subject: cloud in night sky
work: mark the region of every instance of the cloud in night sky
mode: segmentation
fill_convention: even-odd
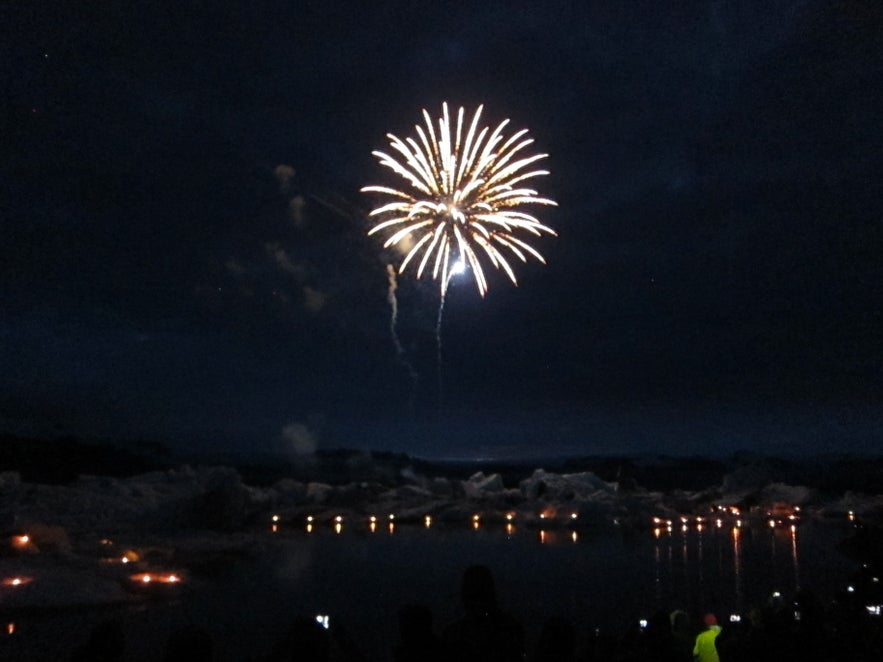
[[[282,438],[287,445],[287,450],[297,456],[308,455],[316,451],[317,445],[317,439],[307,426],[298,422],[291,422],[284,426],[281,433]]]

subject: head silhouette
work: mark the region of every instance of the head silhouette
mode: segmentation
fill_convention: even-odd
[[[463,605],[467,612],[487,612],[496,608],[496,594],[494,581],[490,569],[483,565],[472,565],[465,570],[462,577],[460,594]]]

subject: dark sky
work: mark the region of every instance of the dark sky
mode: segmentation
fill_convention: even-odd
[[[160,441],[182,450],[302,451],[314,447],[375,448],[438,456],[633,452],[726,454],[739,447],[774,452],[883,451],[883,131],[883,6],[878,2],[686,2],[481,2],[229,2],[121,3],[5,3],[0,11],[0,224],[0,433]],[[411,135],[424,107],[436,117],[444,100],[471,109],[483,102],[489,123],[511,117],[513,128],[528,128],[552,173],[537,184],[560,206],[538,211],[560,235],[536,243],[549,263],[518,266],[518,288],[496,273],[483,300],[467,280],[451,283],[442,324],[441,376],[436,347],[437,284],[400,277],[398,331],[414,380],[392,342],[385,265],[399,258],[366,233],[373,199],[358,190],[366,184],[398,184],[370,154],[386,145],[385,134]]]

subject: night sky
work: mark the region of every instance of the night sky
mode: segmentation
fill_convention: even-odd
[[[878,2],[481,2],[155,2],[4,3],[0,13],[0,340],[0,432],[41,437],[159,441],[182,451],[305,452],[315,448],[365,448],[459,457],[636,452],[721,455],[742,448],[778,453],[883,452],[883,130],[883,5]],[[387,146],[385,134],[412,135],[424,107],[436,118],[444,101],[471,109],[483,102],[488,124],[511,117],[513,129],[528,128],[551,173],[536,183],[559,207],[534,209],[560,235],[536,241],[548,264],[519,265],[517,288],[496,271],[484,300],[468,279],[453,279],[443,314],[441,375],[437,355],[438,285],[409,272],[399,278],[397,329],[405,354],[398,358],[391,335],[385,265],[401,258],[367,235],[374,198],[358,192],[364,184],[400,184],[370,154]]]

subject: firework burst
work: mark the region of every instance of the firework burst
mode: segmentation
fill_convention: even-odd
[[[381,186],[366,186],[361,191],[388,195],[393,199],[373,210],[370,215],[379,221],[368,233],[392,232],[383,244],[385,248],[397,245],[403,248],[405,255],[398,269],[400,275],[413,261],[418,279],[427,271],[439,282],[443,298],[452,274],[469,267],[482,297],[488,289],[483,263],[504,270],[513,283],[518,284],[510,260],[513,256],[526,263],[529,256],[546,263],[541,254],[525,240],[556,232],[522,209],[525,204],[556,205],[554,201],[539,196],[538,192],[526,186],[526,181],[550,173],[532,166],[549,155],[545,154],[527,155],[525,151],[533,142],[524,128],[506,139],[502,133],[510,120],[503,121],[492,132],[489,127],[478,128],[483,106],[478,107],[467,127],[464,121],[464,108],[460,107],[453,125],[445,102],[436,127],[427,110],[423,110],[425,126],[415,125],[417,138],[400,139],[392,134],[387,135],[395,155],[374,151],[381,164],[405,179],[410,187],[404,190]]]

